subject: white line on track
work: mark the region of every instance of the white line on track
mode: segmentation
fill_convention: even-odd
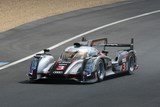
[[[73,40],[83,36],[94,32],[104,28],[112,26],[117,24],[131,20],[142,17],[150,15],[157,13],[159,13],[160,11],[160,10],[155,10],[157,11],[154,11],[146,13],[131,17],[121,20],[107,24],[93,29],[86,32],[82,33],[78,35],[75,35],[75,36],[71,38],[61,42],[48,48],[49,49],[51,50],[56,48],[60,46]],[[10,67],[14,65],[18,64],[27,60],[31,58],[36,54],[38,53],[42,53],[44,51],[41,51],[36,53],[21,59],[13,62],[9,64],[5,65],[1,67],[0,66],[0,70],[2,70]]]

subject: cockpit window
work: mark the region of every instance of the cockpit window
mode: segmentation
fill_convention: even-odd
[[[99,52],[97,49],[93,48],[91,48],[89,55],[90,56],[97,56]]]
[[[74,52],[65,51],[64,54],[63,52],[60,58],[61,59],[67,61],[75,60],[82,59],[87,57],[87,52],[82,52],[78,51]]]

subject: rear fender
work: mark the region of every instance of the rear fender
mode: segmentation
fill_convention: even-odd
[[[131,56],[135,57],[135,66],[136,64],[136,58],[135,51],[134,50],[130,50],[128,51],[119,51],[117,56],[118,58],[117,63],[119,66],[119,70],[122,72],[128,71],[129,68],[128,63],[130,59]]]
[[[116,72],[122,72],[127,70],[128,68],[127,64],[128,56],[128,51],[118,51],[117,55],[115,59],[115,60],[112,61],[112,70]]]

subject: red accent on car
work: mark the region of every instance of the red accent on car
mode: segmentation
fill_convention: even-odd
[[[58,65],[56,69],[57,70],[59,71],[60,69],[60,71],[65,69],[65,66]]]
[[[126,71],[126,64],[124,62],[122,65],[122,71]]]

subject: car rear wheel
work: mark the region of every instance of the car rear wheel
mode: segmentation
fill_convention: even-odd
[[[129,58],[128,65],[128,74],[133,74],[135,72],[133,72],[135,68],[135,58],[136,57],[132,56]]]

